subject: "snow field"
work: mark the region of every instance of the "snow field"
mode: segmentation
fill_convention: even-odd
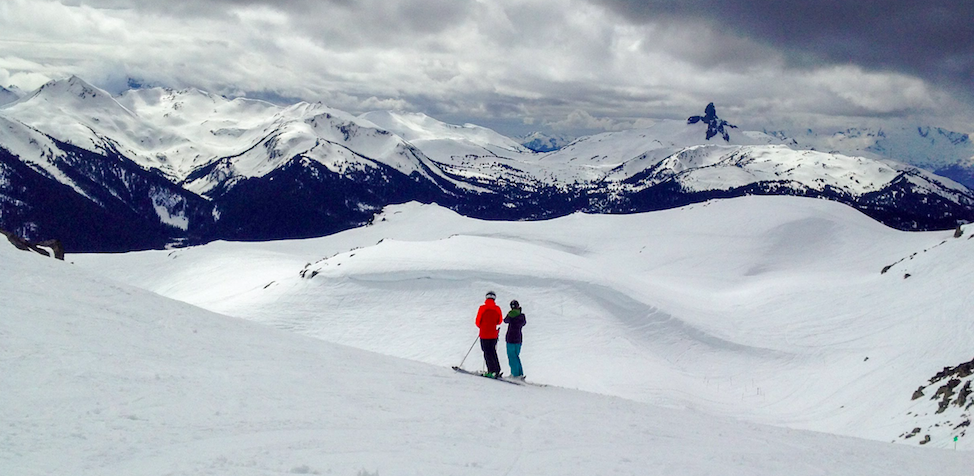
[[[0,334],[3,371],[0,376],[0,473],[22,475],[75,474],[95,475],[228,474],[446,475],[559,474],[706,475],[858,475],[923,474],[933,468],[956,475],[969,466],[968,454],[910,447],[746,423],[727,418],[552,387],[519,387],[457,374],[446,368],[376,354],[213,313],[108,279],[74,265],[0,246]]]
[[[370,226],[319,239],[266,243],[218,243],[175,251],[75,257],[82,265],[129,283],[221,313],[241,317],[333,342],[444,367],[458,364],[477,335],[472,320],[486,290],[493,289],[505,311],[509,300],[519,299],[528,317],[522,359],[530,380],[640,401],[745,419],[753,422],[889,441],[917,423],[907,413],[912,392],[942,367],[970,360],[972,325],[964,311],[974,305],[974,296],[963,286],[965,264],[974,260],[974,241],[951,239],[952,232],[904,233],[887,228],[847,207],[827,201],[784,197],[744,197],[653,213],[619,216],[578,214],[544,222],[490,222],[467,219],[439,207],[414,204],[391,207]],[[484,364],[477,346],[464,365],[475,369]],[[506,371],[503,340],[498,351]],[[880,270],[903,259],[886,274]]]

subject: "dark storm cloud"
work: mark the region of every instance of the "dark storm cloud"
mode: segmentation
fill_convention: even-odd
[[[766,0],[589,0],[593,3],[605,5],[624,17],[638,23],[702,22],[723,33],[745,38],[781,50],[791,65],[800,67],[827,64],[856,64],[872,70],[901,72],[955,87],[968,89],[974,85],[974,0],[907,0],[869,1],[816,0],[794,1]]]

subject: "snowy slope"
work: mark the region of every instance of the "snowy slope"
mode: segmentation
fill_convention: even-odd
[[[390,111],[373,111],[359,116],[360,119],[366,120],[419,146],[430,141],[451,141],[474,144],[482,147],[507,149],[515,152],[524,153],[529,151],[517,142],[490,129],[472,124],[454,125],[442,122],[421,113],[406,113]]]
[[[257,142],[268,133],[270,119],[281,108],[265,102],[240,98],[231,100],[196,89],[178,90],[159,88],[128,90],[117,99],[119,103],[136,114],[145,123],[147,128],[167,131],[162,134],[131,138],[130,145],[133,153],[143,165],[158,169],[177,180],[181,180],[198,167],[208,164],[217,158],[239,154],[241,148]]]
[[[114,145],[93,135],[81,140],[101,141],[98,153],[59,140],[22,122],[0,116],[0,224],[31,240],[63,239],[71,250],[81,249],[109,251],[156,248],[184,239],[188,235],[198,235],[212,223],[211,212],[212,206],[199,196],[183,189],[155,172],[147,170],[117,153]]]
[[[974,303],[965,283],[974,260],[974,240],[952,239],[952,232],[907,233],[889,229],[845,206],[830,201],[782,197],[746,197],[651,213],[618,216],[578,214],[542,222],[500,222],[472,220],[435,206],[409,205],[389,208],[369,226],[318,239],[267,243],[216,243],[182,250],[118,255],[79,255],[74,258],[84,266],[161,294],[217,311],[338,343],[442,366],[455,365],[474,337],[473,314],[487,288],[496,290],[502,304],[518,298],[528,317],[523,358],[529,379],[638,401],[699,410],[760,423],[891,441],[918,425],[911,394],[941,368],[970,360],[974,327],[966,313]],[[940,433],[929,445],[946,447],[952,434]],[[913,254],[924,255],[923,267],[913,267]],[[481,365],[476,351],[467,364]],[[971,439],[961,439],[960,446],[969,449]],[[895,262],[895,272],[881,272]]]
[[[56,166],[56,161],[65,155],[59,148],[55,141],[48,136],[18,121],[10,120],[0,115],[0,146],[24,162],[43,172],[60,183],[68,186],[84,197],[90,198],[76,181]]]
[[[457,374],[447,368],[386,357],[218,315],[101,277],[66,263],[0,246],[1,357],[4,361],[0,397],[0,473],[26,476],[57,474],[116,475],[200,474],[475,475],[531,474],[712,475],[822,475],[877,476],[927,474],[931,469],[948,474],[964,474],[970,461],[966,453],[926,449],[751,424],[688,410],[667,408],[553,387],[520,387]],[[50,289],[58,289],[58,299],[50,299]]]
[[[19,90],[15,89],[10,89],[0,86],[0,106],[13,102],[20,98],[22,94]]]
[[[435,161],[438,168],[443,170],[458,183],[507,181],[525,188],[533,188],[547,174],[539,169],[536,164],[537,154],[509,138],[489,129],[471,124],[459,125],[448,124],[420,113],[401,113],[389,111],[373,111],[359,116],[360,120],[367,121],[404,139]],[[486,191],[475,185],[471,189],[477,191]]]

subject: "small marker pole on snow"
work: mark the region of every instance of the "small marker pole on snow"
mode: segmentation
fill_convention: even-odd
[[[470,348],[459,365],[456,367],[462,367],[463,364],[475,345],[479,339],[479,335],[471,345]]]

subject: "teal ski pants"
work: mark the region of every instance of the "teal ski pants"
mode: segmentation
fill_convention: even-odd
[[[522,344],[520,343],[515,344],[507,343],[507,353],[512,377],[523,376],[523,370],[519,356]]]

